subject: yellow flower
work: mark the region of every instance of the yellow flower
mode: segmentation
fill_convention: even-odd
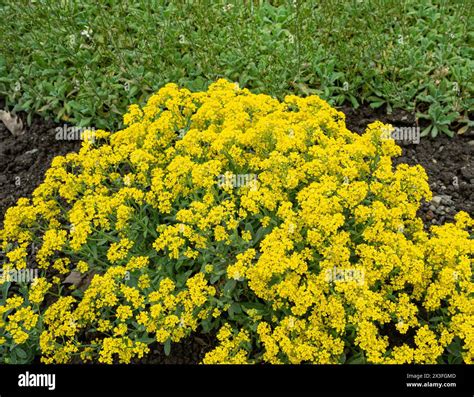
[[[131,308],[128,306],[124,306],[122,305],[117,308],[117,313],[116,311],[117,318],[123,321],[127,320],[128,318],[132,317],[133,313]]]
[[[130,240],[126,238],[124,238],[117,243],[113,243],[110,247],[107,253],[107,258],[110,262],[114,263],[126,257],[129,251],[133,246],[133,241]]]
[[[83,261],[79,261],[76,267],[79,272],[82,273],[86,273],[89,269],[89,264],[87,262]]]
[[[38,278],[33,282],[30,288],[29,292],[29,296],[28,298],[31,303],[38,304],[42,303],[44,299],[46,292],[51,288],[52,284],[47,282],[45,278]]]

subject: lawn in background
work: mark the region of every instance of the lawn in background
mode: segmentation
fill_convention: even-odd
[[[194,1],[188,2],[91,0],[73,1],[11,1],[0,0],[0,96],[4,97],[10,109],[27,111],[30,120],[33,113],[80,126],[114,129],[121,127],[121,117],[130,103],[143,104],[147,97],[166,83],[173,82],[193,90],[203,90],[219,77],[225,77],[257,93],[267,93],[281,98],[287,94],[317,94],[335,106],[350,102],[355,108],[365,103],[374,108],[385,107],[389,113],[396,108],[408,110],[431,122],[424,134],[466,132],[473,106],[474,32],[468,30],[474,24],[470,1],[419,0],[399,1],[228,1]]]

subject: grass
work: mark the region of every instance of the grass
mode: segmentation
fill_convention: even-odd
[[[424,0],[394,1],[289,1],[171,2],[146,0],[125,2],[117,0],[97,1],[1,1],[0,48],[0,95],[5,98],[8,107],[28,112],[30,121],[33,113],[78,125],[109,129],[121,128],[121,116],[130,103],[143,103],[148,96],[170,81],[193,90],[203,90],[218,77],[225,77],[257,93],[264,92],[280,98],[291,93],[299,95],[318,94],[336,107],[348,102],[355,107],[365,103],[374,108],[383,107],[389,112],[397,108],[411,111],[430,122],[424,135],[464,133],[471,124],[474,85],[473,34],[468,27],[474,23],[469,1]]]

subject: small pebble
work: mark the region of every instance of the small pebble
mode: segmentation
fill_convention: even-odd
[[[426,214],[427,219],[430,220],[434,218],[434,214],[430,209]]]
[[[27,155],[36,153],[36,152],[39,150],[35,148],[35,149],[30,150],[24,153],[24,155]]]
[[[432,200],[431,201],[435,206],[439,206],[442,200],[442,197],[440,196],[433,196]]]

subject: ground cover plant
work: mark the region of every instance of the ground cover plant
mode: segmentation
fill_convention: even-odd
[[[287,94],[307,95],[316,94],[336,106],[347,103],[357,106],[367,104],[374,108],[385,107],[389,113],[395,108],[410,110],[422,121],[424,135],[464,133],[472,122],[473,70],[473,33],[468,30],[473,23],[472,8],[469,2],[436,0],[380,1],[171,2],[159,1],[44,1],[23,1],[0,3],[3,22],[0,26],[0,95],[6,98],[8,107],[28,112],[30,120],[34,112],[76,125],[116,130],[122,126],[118,121],[130,103],[143,104],[148,96],[170,81],[192,90],[203,90],[219,77],[225,77],[255,92],[273,95],[281,99]]]
[[[301,97],[289,95],[282,102],[268,95],[254,94],[229,81],[219,80],[204,92],[195,93],[170,83],[149,98],[145,107],[132,105],[124,117],[125,128],[114,133],[103,130],[92,132],[79,151],[55,158],[43,181],[30,199],[24,198],[8,210],[0,236],[7,259],[2,272],[38,267],[40,275],[32,284],[3,281],[0,305],[0,359],[4,362],[30,362],[39,356],[44,363],[93,362],[133,362],[144,356],[152,343],[159,342],[168,354],[174,343],[195,332],[217,332],[216,346],[204,356],[203,363],[472,363],[474,351],[473,329],[472,220],[466,212],[457,213],[454,222],[425,230],[417,212],[421,202],[432,198],[423,167],[391,164],[401,150],[392,139],[384,138],[391,126],[377,122],[370,125],[362,136],[347,130],[343,115],[317,96]]]

